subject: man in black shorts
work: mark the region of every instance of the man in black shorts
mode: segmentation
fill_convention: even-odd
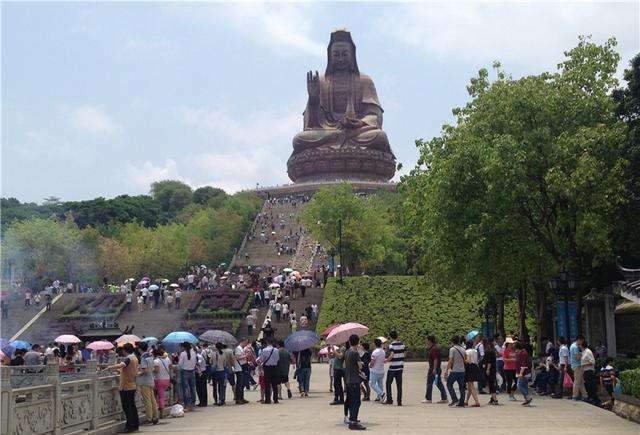
[[[281,340],[278,344],[279,349],[278,350],[279,354],[278,365],[279,380],[278,391],[279,398],[282,399],[282,385],[284,384],[287,390],[287,395],[290,400],[292,397],[289,380],[289,375],[291,360],[291,354],[285,349],[284,342]]]

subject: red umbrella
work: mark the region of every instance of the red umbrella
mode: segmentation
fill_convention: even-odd
[[[325,338],[330,334],[332,330],[341,325],[339,324],[341,323],[338,323],[331,325],[324,330],[320,335]]]

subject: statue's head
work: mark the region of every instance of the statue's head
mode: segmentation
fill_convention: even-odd
[[[328,61],[325,75],[329,75],[334,73],[337,71],[348,71],[352,73],[359,74],[356,58],[356,48],[349,31],[343,30],[337,30],[332,32],[327,51],[328,51]]]

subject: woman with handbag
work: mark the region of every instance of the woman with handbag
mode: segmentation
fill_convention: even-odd
[[[467,391],[465,403],[465,406],[469,406],[469,399],[472,395],[476,403],[471,407],[480,407],[478,393],[475,384],[479,379],[478,351],[474,348],[472,340],[467,342],[465,370],[467,385]]]

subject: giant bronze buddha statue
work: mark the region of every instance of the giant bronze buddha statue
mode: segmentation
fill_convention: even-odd
[[[383,110],[379,102],[372,79],[359,71],[356,59],[356,48],[348,31],[339,30],[332,32],[328,48],[328,62],[324,76],[311,72],[307,73],[308,102],[304,115],[304,130],[293,137],[293,152],[288,162],[288,174],[294,182],[314,181],[351,180],[388,181],[395,174],[395,159],[386,134],[382,129]]]

